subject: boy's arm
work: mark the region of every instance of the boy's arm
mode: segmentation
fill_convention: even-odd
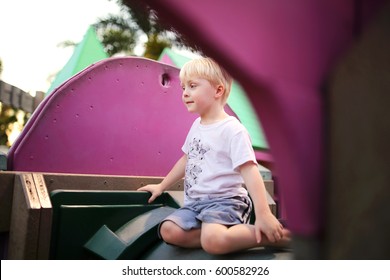
[[[266,189],[263,180],[259,171],[256,164],[252,162],[247,162],[240,166],[240,172],[243,178],[254,205],[256,220],[255,224],[256,230],[256,238],[259,243],[261,240],[261,235],[260,231],[264,233],[271,242],[278,241],[282,237],[283,233],[282,234],[283,227],[280,223],[272,213],[269,207],[266,195]]]
[[[162,191],[166,190],[179,180],[183,178],[185,174],[185,169],[187,161],[187,156],[188,155],[184,154],[183,155],[176,163],[160,184],[162,188]]]
[[[171,170],[162,181],[161,183],[157,184],[153,184],[144,186],[138,189],[140,191],[147,191],[151,193],[151,196],[148,201],[150,203],[154,201],[154,199],[160,195],[166,190],[179,180],[183,178],[185,174],[185,168],[187,160],[187,156],[188,155],[184,154],[183,155],[176,163]]]

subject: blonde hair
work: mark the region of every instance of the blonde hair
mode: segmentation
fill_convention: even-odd
[[[202,58],[197,58],[185,63],[180,72],[180,79],[182,83],[191,80],[191,78],[196,77],[208,80],[213,86],[217,86],[222,85],[224,88],[223,98],[223,102],[226,103],[230,92],[233,79],[232,78],[227,71],[212,59],[208,57],[200,57]]]

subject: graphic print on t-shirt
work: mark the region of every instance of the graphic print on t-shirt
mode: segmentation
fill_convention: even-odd
[[[191,197],[191,190],[192,186],[197,184],[199,175],[202,171],[201,164],[204,159],[204,155],[210,150],[210,147],[206,144],[201,143],[201,139],[193,138],[192,142],[189,143],[189,148],[188,157],[185,174],[185,192],[188,197]]]

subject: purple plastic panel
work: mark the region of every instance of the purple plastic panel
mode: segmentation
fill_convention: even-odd
[[[148,4],[158,12],[161,18],[203,49],[206,54],[215,58],[238,80],[248,94],[261,120],[275,160],[282,203],[286,209],[289,226],[294,233],[309,236],[320,234],[324,226],[325,173],[325,121],[324,100],[321,91],[329,73],[351,44],[357,28],[368,15],[360,9],[383,1],[295,0],[280,1],[268,0],[246,0],[240,1],[212,0],[185,1],[177,0],[146,0]]]
[[[56,95],[50,94],[43,100],[42,101],[34,111],[32,115],[24,127],[22,132],[10,148],[10,149],[7,156],[7,164],[8,170],[12,170],[13,164],[13,160],[15,152],[17,148],[24,138],[25,136],[33,125],[43,109],[51,98]],[[81,71],[82,72],[76,74],[75,76],[70,79],[66,81],[53,91],[59,91],[61,87],[62,87],[66,86],[67,82],[74,79],[80,74],[83,72]],[[85,71],[90,67],[92,67],[95,65],[93,64],[83,70]]]
[[[142,58],[127,57],[107,59],[93,65],[71,78],[49,95],[35,113],[17,141],[8,154],[10,170],[88,174],[131,175],[148,176],[165,176],[181,155],[181,148],[191,124],[197,116],[188,112],[181,100],[182,91],[178,77],[179,69],[162,63]],[[230,108],[226,108],[229,114],[234,115]]]

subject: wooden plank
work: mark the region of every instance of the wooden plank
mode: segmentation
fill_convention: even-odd
[[[267,201],[271,211],[273,214],[273,215],[277,217],[277,209],[276,204],[274,200],[268,192],[266,193],[267,197]]]
[[[14,183],[15,173],[4,172],[0,172],[0,232],[8,232],[10,227],[10,223],[12,206],[13,197]]]
[[[164,177],[136,176],[122,176],[100,175],[94,175],[51,173],[43,173],[47,187],[50,192],[56,189],[81,189],[89,190],[87,189],[104,190],[135,190],[147,184],[155,184],[160,182]],[[267,192],[274,198],[274,180],[264,180],[264,182]],[[180,180],[170,188],[170,191],[183,191],[184,187],[183,180]]]
[[[39,232],[37,259],[43,259],[41,260],[49,259],[52,222],[53,212],[52,205],[50,199],[49,193],[46,186],[43,174],[37,173],[33,173],[33,178],[37,192],[37,193],[41,207],[40,215]]]
[[[12,85],[9,84],[2,81],[0,81],[0,101],[5,105],[11,105],[11,99],[12,89]]]
[[[47,187],[50,192],[57,189],[64,189],[105,190],[135,190],[142,186],[149,184],[155,184],[161,182],[162,177],[153,177],[131,176],[116,176],[94,175],[64,174],[44,174]],[[277,215],[277,208],[274,199],[274,180],[263,180],[267,191],[267,199],[273,214]],[[183,191],[184,182],[181,180],[168,190],[174,193],[174,191]],[[175,194],[175,198],[177,199],[179,195]]]
[[[265,187],[267,191],[270,195],[273,199],[274,197],[274,181],[272,180],[264,180]]]
[[[0,170],[7,170],[7,155],[5,153],[1,152],[0,153]]]
[[[19,109],[20,107],[21,96],[24,92],[20,89],[14,86],[13,87],[13,88],[11,96],[11,106],[16,109]]]
[[[35,94],[35,98],[33,100],[33,112],[43,100],[45,97],[45,92],[40,91],[36,91]]]
[[[31,113],[33,112],[34,108],[34,97],[32,96],[28,93],[23,93],[21,96],[20,105],[20,109],[26,112]]]
[[[136,176],[122,176],[100,175],[90,175],[51,173],[44,173],[45,182],[49,192],[58,189],[66,189],[70,190],[74,189],[93,190],[135,190],[147,184],[155,184],[161,182],[162,177]],[[181,181],[172,186],[171,190],[183,190],[183,182]]]
[[[38,196],[32,174],[26,174],[16,175],[14,188],[10,227],[8,258],[11,259],[37,259],[40,218],[40,212],[41,208]]]

